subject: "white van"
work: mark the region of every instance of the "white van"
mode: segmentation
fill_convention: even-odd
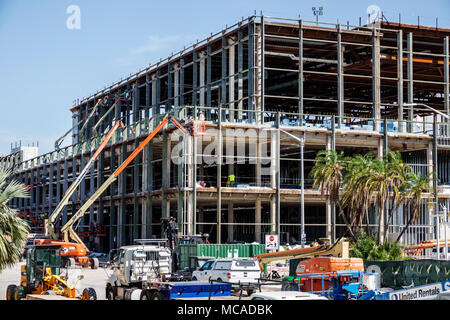
[[[234,283],[249,284],[257,284],[259,279],[261,278],[261,270],[257,259],[253,258],[218,258],[220,259],[208,260],[197,270],[193,271],[192,276],[192,280],[196,281],[197,280],[201,281],[216,280]],[[248,290],[246,291],[252,292],[252,290]]]

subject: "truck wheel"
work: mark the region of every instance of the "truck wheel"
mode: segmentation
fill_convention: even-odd
[[[97,300],[96,290],[90,287],[84,289],[82,295],[82,300]]]
[[[140,297],[140,300],[150,300],[149,297],[149,292],[148,294],[147,290],[142,290]]]
[[[92,258],[90,262],[91,262],[91,268],[93,269],[97,269],[99,266],[99,262],[98,258]]]
[[[109,283],[106,288],[106,296],[107,300],[115,300],[116,297],[114,289]]]
[[[25,293],[25,288],[22,286],[21,285],[17,286],[14,296],[15,298],[15,300],[19,300],[23,298],[25,298],[26,294]]]
[[[15,298],[17,290],[17,286],[15,285],[8,285],[6,293],[6,299],[9,300],[15,300]]]
[[[129,296],[130,300],[140,300],[140,298],[142,291],[141,289],[136,288],[132,290]]]
[[[166,300],[165,295],[163,293],[159,292],[154,292],[152,296],[152,300]]]
[[[66,267],[69,268],[74,267],[75,265],[75,260],[74,258],[70,258],[66,260],[68,261],[67,262]]]
[[[52,290],[48,290],[43,294],[46,295],[56,295],[56,292]]]

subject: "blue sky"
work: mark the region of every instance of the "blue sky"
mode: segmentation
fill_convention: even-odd
[[[314,20],[311,6],[324,6],[322,21],[358,24],[359,17],[367,17],[366,9],[371,5],[379,6],[388,20],[397,21],[400,12],[403,23],[416,24],[418,14],[421,24],[434,26],[436,16],[440,27],[450,28],[450,1],[380,0],[341,1],[271,0],[248,1],[240,0],[215,1],[211,0],[172,1],[130,0],[126,1],[106,0],[42,0],[38,1],[14,0],[0,0],[0,111],[0,155],[9,154],[11,143],[20,140],[26,145],[39,140],[40,154],[51,151],[55,140],[72,126],[70,108],[75,99],[85,97],[131,73],[179,50],[191,43],[236,22],[240,19],[261,11],[266,15],[293,18],[301,17],[308,20]],[[65,26],[70,14],[65,12],[69,5],[78,5],[81,11],[81,29],[72,31]]]

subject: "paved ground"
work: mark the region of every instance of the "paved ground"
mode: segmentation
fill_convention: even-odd
[[[68,272],[69,282],[72,286],[76,282],[76,287],[80,295],[84,288],[90,287],[94,288],[97,294],[97,300],[106,300],[105,292],[106,282],[108,278],[108,275],[112,274],[112,270],[105,268],[99,268],[95,270],[88,268],[75,267],[70,269],[61,269],[63,273]],[[11,284],[16,284],[17,286],[20,282],[20,267],[24,262],[15,265],[0,272],[0,300],[6,300],[6,294],[7,286]],[[281,285],[271,285],[269,286],[263,286],[261,291],[266,291],[281,290]],[[84,275],[84,279],[77,281],[80,275]],[[244,290],[243,299],[248,299]],[[230,299],[235,299],[235,297],[230,297]],[[239,293],[232,293],[235,295]]]
[[[83,268],[75,267],[77,268],[66,270],[68,269],[61,269],[64,273],[68,270],[69,280],[69,284],[75,284],[79,275],[84,274],[84,279],[77,281],[79,282],[75,285],[80,294],[84,288],[90,287],[94,288],[97,294],[97,300],[106,300],[105,291],[107,276],[113,272],[109,269],[99,268],[95,270],[88,268]],[[11,284],[16,284],[17,286],[20,282],[20,265],[24,263],[19,263],[0,272],[0,300],[6,300],[6,294],[7,286]]]

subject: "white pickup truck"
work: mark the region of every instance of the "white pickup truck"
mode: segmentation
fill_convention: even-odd
[[[192,276],[192,280],[206,281],[210,280],[226,281],[224,282],[247,284],[257,284],[259,279],[261,278],[261,270],[257,259],[253,258],[218,258],[220,259],[208,260],[197,270],[193,271]],[[252,290],[246,290],[249,295],[254,291]]]

